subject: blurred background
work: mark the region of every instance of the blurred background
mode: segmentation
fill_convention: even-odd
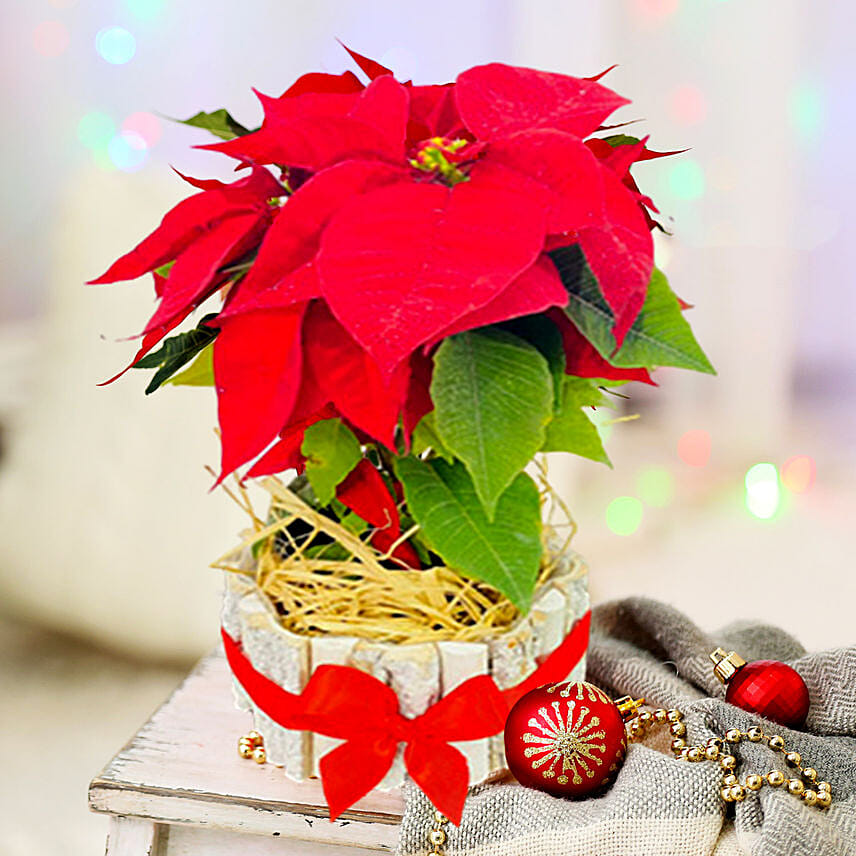
[[[276,95],[304,70],[341,71],[349,65],[336,37],[420,83],[450,81],[464,67],[494,60],[587,76],[620,62],[604,82],[634,101],[620,113],[659,149],[689,152],[636,167],[637,180],[665,214],[675,235],[657,242],[658,262],[692,310],[690,320],[719,377],[658,371],[659,389],[631,389],[623,412],[640,418],[606,426],[614,470],[581,461],[553,461],[553,476],[580,524],[576,545],[589,561],[594,600],[640,593],[674,602],[708,630],[742,617],[780,624],[813,649],[853,643],[852,529],[856,514],[856,302],[851,259],[856,223],[848,214],[854,177],[850,138],[856,113],[856,74],[852,62],[852,8],[831,0],[437,0],[423,5],[377,0],[245,0],[239,5],[211,0],[31,0],[2,4],[3,132],[2,281],[0,288],[0,682],[0,852],[5,856],[98,852],[106,821],[86,813],[86,784],[216,637],[220,579],[207,565],[229,547],[246,521],[203,470],[217,461],[214,396],[210,390],[166,388],[146,399],[143,378],[133,373],[106,390],[95,386],[127,362],[153,299],[148,281],[98,289],[81,285],[146,234],[187,190],[168,166],[199,176],[227,177],[227,159],[190,149],[207,135],[167,120],[225,106],[246,125],[261,118],[251,87]]]

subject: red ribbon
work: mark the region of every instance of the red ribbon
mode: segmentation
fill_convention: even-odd
[[[327,665],[316,668],[301,694],[289,693],[254,668],[237,642],[222,630],[225,653],[233,674],[256,706],[283,728],[307,730],[346,741],[322,756],[319,766],[332,821],[377,785],[391,768],[399,743],[405,743],[404,762],[408,772],[436,807],[455,823],[459,824],[470,778],[465,756],[449,743],[483,739],[502,732],[510,708],[524,694],[535,687],[564,680],[580,660],[587,648],[591,615],[588,611],[575,625],[557,649],[523,682],[502,692],[487,674],[470,678],[427,709],[423,714],[410,720],[399,713],[399,700],[392,689],[372,676],[353,667]]]

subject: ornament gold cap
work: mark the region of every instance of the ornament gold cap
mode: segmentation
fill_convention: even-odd
[[[627,720],[636,716],[639,712],[641,705],[645,703],[645,698],[635,699],[629,696],[622,696],[614,701],[619,710],[623,719]]]
[[[734,651],[726,652],[723,648],[718,647],[708,656],[714,665],[714,674],[723,684],[727,683],[746,662],[741,656]]]

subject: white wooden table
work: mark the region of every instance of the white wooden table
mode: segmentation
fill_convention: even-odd
[[[224,658],[219,651],[202,660],[185,681],[89,785],[89,808],[111,815],[106,856],[226,856],[253,856],[271,853],[290,856],[324,856],[373,854],[395,850],[403,805],[400,792],[372,792],[332,824],[329,819],[320,784],[316,779],[299,784],[287,779],[282,769],[242,759],[237,754],[237,739],[253,727],[249,716],[233,707],[230,680]]]

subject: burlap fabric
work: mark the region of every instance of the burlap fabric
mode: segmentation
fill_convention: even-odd
[[[652,736],[650,745],[633,745],[614,785],[603,795],[579,801],[566,801],[510,783],[481,786],[470,791],[460,828],[447,825],[448,840],[444,851],[450,856],[575,856],[737,856],[856,856],[856,645],[810,655],[791,636],[773,626],[737,623],[709,636],[674,608],[648,599],[632,598],[595,608],[587,678],[614,695],[644,696],[654,706],[677,707],[684,711],[690,746],[735,727],[743,730],[760,723],[767,733],[778,733],[832,784],[834,801],[828,811],[806,806],[793,796],[766,786],[740,804],[725,805],[719,798],[720,772],[714,762],[687,764],[657,750],[663,740]],[[715,679],[708,655],[716,646],[737,650],[747,659],[784,659],[799,671],[809,687],[812,704],[805,731],[793,731],[755,717],[724,702],[725,688]],[[434,811],[419,790],[408,783],[399,856],[425,854]],[[782,757],[763,745],[744,741],[736,748],[738,776],[784,768]]]

